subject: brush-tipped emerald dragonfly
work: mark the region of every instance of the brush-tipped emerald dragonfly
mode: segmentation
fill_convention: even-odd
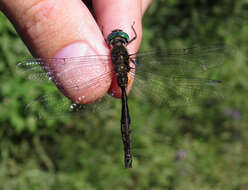
[[[135,77],[132,92],[143,97],[145,93],[153,96],[153,100],[160,105],[171,107],[180,106],[184,104],[189,105],[200,95],[207,93],[223,96],[221,93],[216,93],[216,89],[223,86],[222,82],[218,80],[213,80],[202,77],[202,73],[223,63],[223,59],[234,49],[223,44],[216,44],[203,47],[199,46],[194,46],[190,48],[182,49],[171,49],[156,51],[152,51],[129,54],[126,48],[136,37],[136,33],[132,25],[134,36],[131,40],[128,34],[118,29],[113,31],[108,37],[106,41],[111,50],[110,55],[97,55],[67,58],[38,58],[26,59],[18,64],[19,68],[26,71],[31,79],[38,80],[51,80],[60,88],[60,80],[68,70],[63,71],[59,73],[55,72],[50,66],[50,64],[70,65],[69,69],[76,72],[81,68],[96,69],[99,64],[108,64],[112,61],[113,68],[104,72],[100,77],[89,80],[83,83],[73,80],[68,80],[66,84],[69,89],[80,90],[94,86],[101,80],[111,80],[112,77],[116,77],[118,85],[121,90],[122,107],[121,122],[121,127],[122,139],[124,146],[124,162],[126,168],[132,168],[132,161],[130,135],[130,118],[127,101],[127,95],[126,88],[129,81],[129,77]],[[80,96],[77,101],[68,107],[69,110],[76,110],[85,109],[84,105],[79,103],[84,97]],[[95,61],[101,59],[100,63]],[[36,100],[44,100],[39,98]]]

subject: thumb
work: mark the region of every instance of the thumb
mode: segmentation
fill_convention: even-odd
[[[74,57],[90,55],[106,55],[109,53],[101,33],[94,19],[87,8],[82,2],[81,0],[62,0],[58,1],[42,0],[1,0],[0,5],[1,10],[3,11],[10,20],[25,43],[30,51],[34,56],[50,58],[57,57]],[[102,74],[103,73],[88,70],[84,72],[83,64],[73,69],[69,69],[65,67],[73,68],[70,64],[60,67],[59,64],[54,64],[56,65],[52,68],[56,74],[67,69],[67,71],[60,80],[60,89],[62,88],[65,95],[75,101],[79,97],[84,96],[84,104],[95,100],[103,96],[108,89],[106,85],[102,88],[97,88],[92,87],[91,89],[79,88],[84,90],[82,91],[76,89],[74,90],[68,85],[68,81],[77,81],[76,86],[84,85],[84,83]],[[94,93],[92,93],[92,89],[94,89]],[[82,73],[85,75],[82,77]],[[101,86],[99,83],[97,86]]]

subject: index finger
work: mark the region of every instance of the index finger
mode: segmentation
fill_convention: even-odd
[[[98,25],[103,27],[103,33],[105,40],[112,31],[116,29],[120,29],[129,35],[131,40],[134,36],[134,32],[131,26],[135,23],[133,27],[137,34],[137,38],[131,43],[127,47],[129,54],[136,53],[140,45],[142,37],[142,27],[141,23],[142,17],[142,7],[141,0],[135,0],[137,1],[129,0],[122,1],[110,0],[101,1],[97,0],[94,0],[93,3],[94,8]],[[116,80],[113,80],[109,92],[111,94],[115,97],[121,97],[121,92],[117,84]],[[132,85],[133,80],[131,77],[127,89],[127,93],[129,92]]]

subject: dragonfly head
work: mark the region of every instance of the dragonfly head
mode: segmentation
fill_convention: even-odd
[[[118,30],[113,30],[108,36],[107,41],[108,45],[112,47],[117,44],[120,43],[120,44],[124,44],[124,45],[128,43],[130,39],[129,38],[128,34],[122,31],[123,30],[116,29]]]

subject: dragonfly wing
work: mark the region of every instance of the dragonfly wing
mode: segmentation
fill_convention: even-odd
[[[112,72],[110,57],[105,55],[97,55],[93,56],[89,56],[70,58],[37,58],[27,59],[21,62],[17,65],[18,71],[22,71],[29,79],[41,82],[49,82],[52,80],[61,91],[67,96],[68,92],[70,92],[74,94],[73,100],[78,103],[83,103],[85,98],[87,102],[87,97],[89,93],[96,93],[97,95],[96,89],[99,85],[99,89],[103,89],[106,85],[106,90],[107,90],[112,80]],[[58,93],[57,92],[58,96],[51,96],[47,95],[39,97],[26,106],[26,110],[32,110],[31,105],[43,107],[48,114],[50,109],[53,113],[63,113],[71,106],[72,102]],[[78,108],[75,102],[73,105]],[[78,98],[75,97],[78,93]],[[59,101],[55,101],[58,99]]]
[[[132,91],[136,92],[132,94],[139,94],[142,98],[145,95],[150,95],[147,97],[153,97],[148,101],[154,101],[159,104],[171,107],[190,105],[197,102],[197,99],[206,95],[212,95],[216,97],[223,97],[222,90],[228,86],[217,80],[212,80],[204,78],[203,72],[204,72],[221,64],[224,63],[225,57],[236,51],[235,48],[221,44],[215,44],[213,45],[203,47],[197,46],[191,48],[174,50],[166,50],[155,52],[140,53],[132,55],[132,59],[136,61],[136,68],[131,70],[131,75],[135,77]]]
[[[107,94],[96,102],[88,104],[78,104],[72,101],[64,96],[60,93],[55,94],[57,95],[50,95],[46,94],[46,95],[39,96],[26,105],[24,112],[27,113],[35,115],[38,119],[52,119],[56,117],[62,117],[70,115],[76,116],[77,115],[82,116],[82,114],[94,112],[99,112],[107,109],[112,106],[115,102],[112,97],[111,97]]]
[[[190,106],[195,104],[199,98],[202,98],[208,95],[208,97],[222,98],[224,97],[223,92],[224,89],[228,88],[228,86],[222,82],[217,80],[204,79],[198,78],[184,78],[180,77],[176,78],[171,78],[158,76],[149,78],[145,81],[144,78],[140,78],[139,75],[136,75],[132,91],[132,95],[138,96],[135,98],[140,98],[154,104],[154,103],[163,106],[171,107]]]
[[[36,58],[26,59],[22,61],[17,64],[17,71],[26,74],[30,80],[38,81],[43,82],[48,82],[52,80],[56,83],[60,83],[59,82],[58,78],[61,78],[67,72],[71,70],[75,70],[75,71],[82,67],[86,70],[93,69],[97,71],[105,65],[109,64],[110,62],[110,57],[105,55],[97,55],[93,56],[86,56],[71,58]],[[59,68],[57,67],[64,68],[60,70],[62,71],[55,70],[54,68]]]
[[[138,74],[145,75],[145,73],[150,73],[152,72],[162,76],[167,75],[171,77],[180,76],[185,76],[192,77],[192,75],[200,75],[204,72],[212,68],[220,65],[224,63],[225,58],[229,56],[234,54],[238,50],[232,46],[228,46],[224,44],[214,44],[207,46],[202,47],[200,46],[195,46],[190,48],[184,49],[174,49],[162,50],[154,52],[146,52],[134,54],[130,57],[136,62],[136,73]]]
[[[49,82],[51,79],[55,84],[66,96],[70,96],[75,102],[83,102],[82,98],[85,98],[85,102],[89,100],[84,96],[90,96],[92,92],[96,94],[103,91],[107,91],[111,83],[112,79],[112,65],[109,56],[99,55],[94,56],[90,56],[70,58],[38,58],[28,59],[21,62],[17,65],[18,69],[22,71],[27,74],[29,79],[38,81],[43,82]],[[77,96],[79,96],[77,100]]]

